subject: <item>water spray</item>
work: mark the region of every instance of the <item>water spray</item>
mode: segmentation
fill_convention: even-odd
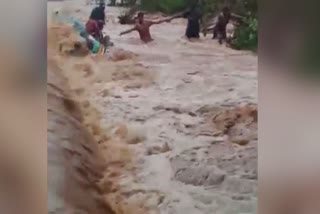
[[[73,17],[63,15],[58,12],[60,11],[55,11],[54,14],[54,20],[59,22],[66,23],[72,25],[73,29],[79,34],[81,38],[83,38],[87,45],[87,46],[92,53],[94,54],[98,54],[100,55],[105,54],[106,50],[106,47],[98,41],[92,36],[86,32],[85,25],[84,25],[77,19]]]

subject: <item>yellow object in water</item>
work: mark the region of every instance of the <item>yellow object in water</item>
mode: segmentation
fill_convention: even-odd
[[[98,51],[96,54],[100,55],[104,55],[105,53],[105,47],[104,46],[100,44]]]
[[[106,49],[100,42],[95,39],[90,35],[89,38],[93,44],[93,46],[91,50],[90,51],[94,54],[103,55],[105,53],[105,49]]]

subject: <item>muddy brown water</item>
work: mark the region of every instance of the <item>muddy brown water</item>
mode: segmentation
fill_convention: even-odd
[[[165,214],[182,213],[190,214],[233,213],[256,213],[257,191],[257,146],[255,118],[248,114],[246,105],[255,106],[257,102],[257,57],[252,53],[231,50],[208,38],[203,38],[199,41],[189,42],[182,38],[185,28],[185,20],[179,20],[152,27],[151,31],[155,41],[149,44],[141,44],[136,33],[120,37],[119,33],[131,26],[118,25],[115,20],[121,8],[107,8],[108,20],[105,30],[111,37],[116,46],[108,53],[116,58],[120,55],[120,60],[114,60],[110,57],[73,57],[56,54],[53,41],[51,56],[61,66],[72,96],[78,101],[83,113],[83,124],[93,137],[93,144],[97,143],[97,150],[108,167],[99,171],[103,175],[99,182],[100,194],[106,203],[117,213],[161,213]],[[81,1],[69,1],[65,3],[49,3],[49,10],[55,8],[67,8],[68,13],[85,20],[92,8]],[[228,126],[234,136],[222,133],[225,128],[220,126]]]

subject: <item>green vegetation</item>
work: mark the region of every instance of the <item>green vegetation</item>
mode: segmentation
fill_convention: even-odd
[[[235,35],[235,39],[232,43],[232,47],[236,49],[247,49],[255,51],[257,50],[258,40],[258,22],[257,18],[253,17],[249,15],[250,16],[245,17],[243,21],[243,24],[239,26],[236,30]]]
[[[141,0],[141,6],[143,10],[154,12],[162,12],[167,14],[171,14],[182,11],[188,7],[189,1],[185,0]]]
[[[232,43],[232,47],[236,49],[246,49],[250,50],[257,51],[258,45],[258,13],[257,0],[246,0],[242,1],[238,0],[234,6],[234,11],[239,14],[245,17],[242,21],[242,23],[236,30],[235,34],[236,38],[235,39]]]

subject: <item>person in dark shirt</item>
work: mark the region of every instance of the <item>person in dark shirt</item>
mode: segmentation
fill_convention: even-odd
[[[98,21],[100,25],[101,22],[102,24],[103,25],[99,27],[102,27],[102,29],[105,24],[105,3],[100,3],[100,5],[92,10],[91,14],[90,15],[89,19]]]
[[[232,17],[231,18],[231,13],[229,8],[228,7],[224,7],[221,14],[218,16],[218,20],[213,30],[213,39],[219,38],[219,43],[221,43],[223,42],[221,41],[226,39],[226,27]]]
[[[185,35],[188,39],[195,38],[200,38],[200,23],[202,18],[201,3],[200,1],[196,1],[196,3],[186,12],[185,12],[183,16],[188,19],[187,29],[186,30]]]

